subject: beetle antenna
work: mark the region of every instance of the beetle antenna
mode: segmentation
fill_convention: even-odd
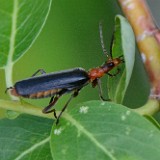
[[[100,22],[99,25],[99,31],[100,37],[101,45],[103,52],[107,57],[109,59],[111,59],[111,56],[108,54],[104,44],[103,34],[102,27],[102,22]]]
[[[111,60],[113,58],[112,55],[112,49],[114,41],[114,32],[112,35],[110,46],[110,52]]]

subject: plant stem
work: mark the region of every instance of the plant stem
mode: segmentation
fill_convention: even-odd
[[[42,109],[41,108],[30,104],[23,101],[24,102],[16,101],[12,101],[4,100],[0,99],[0,108],[7,110],[11,110],[19,113],[27,114],[40,117],[52,119],[55,119],[53,115],[53,113],[46,114],[42,113]],[[160,110],[160,106],[158,101],[156,100],[149,100],[145,105],[141,107],[136,109],[131,109],[134,111],[140,114],[141,115],[147,115],[151,116],[158,112]],[[61,112],[57,112],[58,115]]]
[[[151,100],[147,100],[149,101],[143,106],[139,108],[135,109],[132,110],[140,114],[141,115],[147,115],[151,116],[158,112],[159,110],[160,112],[160,105],[158,101],[157,100],[149,99]]]
[[[5,68],[5,72],[6,84],[7,88],[13,86],[12,79],[13,63],[8,63],[8,64]],[[19,100],[19,98],[11,95],[12,94],[9,94],[12,100]]]
[[[46,114],[42,113],[42,109],[39,107],[32,105],[28,103],[24,102],[23,103],[19,101],[9,101],[0,99],[0,108],[6,109],[7,110],[11,110],[16,112],[28,114],[41,117],[52,119],[54,119],[54,117],[52,113]],[[57,113],[59,114],[58,111]]]
[[[144,63],[150,79],[151,87],[150,98],[152,98],[160,100],[160,32],[156,25],[155,24],[147,5],[146,0],[118,0],[123,11],[126,16],[131,24],[134,31],[139,49]]]

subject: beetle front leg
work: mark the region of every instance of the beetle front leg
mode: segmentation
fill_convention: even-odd
[[[120,68],[117,68],[117,72],[115,74],[107,73],[107,75],[111,76],[109,77],[114,77],[118,74],[120,73]]]
[[[37,76],[36,75],[40,72],[42,74],[46,74],[46,73],[43,69],[38,69],[31,77]]]

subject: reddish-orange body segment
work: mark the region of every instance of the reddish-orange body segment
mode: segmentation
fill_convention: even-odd
[[[89,70],[88,74],[91,82],[98,78],[102,78],[100,77],[104,76],[104,74],[108,73],[108,72],[120,64],[122,61],[120,58],[114,58],[116,59],[112,59],[105,62],[102,66],[95,68],[94,68],[90,70]]]
[[[90,70],[88,74],[90,78],[90,81],[92,81],[96,79],[97,78],[101,78],[105,73],[103,69],[101,68],[94,68]]]

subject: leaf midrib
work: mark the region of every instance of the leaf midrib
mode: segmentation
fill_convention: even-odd
[[[78,122],[70,115],[67,113],[65,113],[63,117],[70,122],[80,131],[85,135],[99,148],[108,156],[113,160],[117,160],[110,152],[110,151],[105,148],[106,147],[99,143],[99,142],[93,135],[92,133],[91,133],[86,129]]]
[[[16,31],[17,23],[18,9],[18,0],[14,0],[13,5],[12,21],[11,26],[11,33],[10,40],[9,49],[8,60],[7,65],[12,64],[12,60],[14,52],[15,47],[14,49],[15,43]]]

